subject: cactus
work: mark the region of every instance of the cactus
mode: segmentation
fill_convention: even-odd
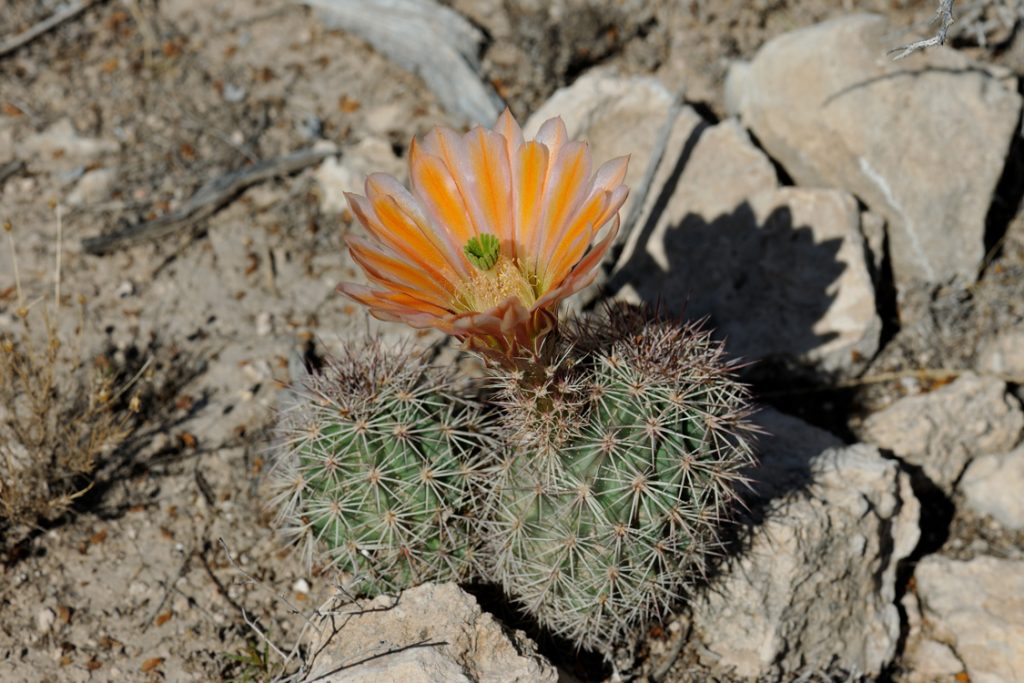
[[[270,504],[278,509],[277,525],[292,542],[304,544],[307,562],[312,562],[316,548],[323,548],[323,560],[352,576],[354,592],[369,596],[395,592],[426,581],[466,580],[477,563],[476,544],[469,532],[483,471],[481,464],[489,440],[480,425],[480,406],[455,393],[451,378],[406,349],[388,351],[373,340],[349,347],[343,355],[328,359],[322,371],[309,377],[278,421],[272,481],[275,494]]]
[[[521,606],[544,626],[580,646],[606,652],[638,625],[661,612],[691,587],[720,543],[716,531],[752,457],[747,391],[731,377],[733,366],[722,361],[722,347],[696,326],[674,324],[633,308],[613,308],[599,323],[571,323],[553,360],[498,377],[508,447],[491,492],[486,519],[490,571]]]

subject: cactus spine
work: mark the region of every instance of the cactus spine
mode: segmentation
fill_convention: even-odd
[[[283,412],[278,422],[273,475],[275,494],[271,504],[278,509],[277,524],[293,542],[304,544],[307,560],[311,562],[316,548],[323,548],[325,562],[351,575],[356,593],[372,596],[383,592],[393,593],[425,581],[466,580],[477,562],[476,542],[470,535],[471,520],[481,481],[481,459],[489,439],[481,430],[479,406],[454,393],[451,379],[406,350],[388,351],[377,341],[368,341],[328,360],[320,373],[310,376],[291,407]]]
[[[747,391],[732,379],[719,344],[696,328],[647,318],[635,309],[611,309],[602,323],[571,325],[558,360],[500,378],[508,450],[492,489],[486,519],[490,569],[519,604],[549,629],[581,646],[604,651],[686,592],[719,542],[716,530],[746,466],[752,465]]]

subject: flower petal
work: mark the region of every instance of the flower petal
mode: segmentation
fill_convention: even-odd
[[[521,128],[512,115],[508,107],[506,107],[494,126],[493,131],[503,137],[505,141],[508,158],[512,159],[516,151],[524,142],[523,134]]]
[[[410,219],[405,215],[392,197],[377,193],[373,200],[348,193],[346,195],[351,209],[360,222],[377,241],[429,273],[434,277],[447,283],[449,289],[455,289],[452,283],[457,277],[447,260]]]
[[[535,272],[543,272],[551,258],[557,239],[563,230],[563,224],[569,220],[574,210],[584,199],[590,174],[590,158],[589,151],[585,143],[574,141],[563,146],[550,165],[545,186],[544,205],[541,221],[543,229],[535,231],[531,254],[535,260]]]
[[[452,234],[441,226],[433,224],[414,196],[392,177],[382,174],[371,174],[366,183],[367,195],[382,222],[409,241],[411,248],[424,251],[420,258],[428,259],[437,267],[438,259],[445,264],[439,268],[449,274],[464,278],[471,274],[471,268],[462,252],[462,244],[456,242]]]
[[[468,133],[466,147],[472,176],[469,184],[482,214],[483,225],[477,225],[480,232],[495,235],[502,242],[503,250],[510,256],[512,252],[508,251],[515,239],[514,231],[511,188],[512,184],[509,160],[504,138],[498,134],[479,127]]]
[[[544,271],[538,272],[538,276],[543,291],[555,286],[564,278],[570,267],[580,259],[592,240],[596,231],[600,226],[599,220],[606,212],[611,196],[607,191],[594,195],[575,214],[553,246],[553,252]]]
[[[595,174],[592,184],[592,192],[597,192],[602,190],[611,191],[623,184],[628,168],[630,156],[621,156],[608,161],[601,165]]]
[[[540,219],[549,156],[547,148],[538,142],[530,141],[520,147],[513,158],[513,198],[516,214],[516,251],[515,255],[521,263],[526,263],[527,257],[531,252],[530,247],[535,241]]]
[[[619,230],[619,220],[616,216],[609,231],[587,254],[582,260],[573,267],[569,274],[560,285],[544,294],[535,304],[535,308],[548,308],[556,306],[558,302],[574,294],[592,283],[597,276],[598,268],[608,250],[614,242]]]
[[[479,191],[476,185],[476,177],[469,149],[475,130],[463,136],[448,128],[437,126],[424,140],[424,148],[442,160],[455,184],[468,214],[469,221],[473,227],[473,236],[489,232],[486,218],[481,207]]]
[[[404,292],[414,297],[443,308],[447,306],[451,300],[453,292],[446,288],[444,283],[439,282],[421,269],[415,263],[411,263],[383,246],[377,246],[356,236],[349,236],[346,240],[353,258],[361,265],[369,278],[384,287]]]
[[[341,283],[337,288],[339,292],[368,307],[376,317],[387,320],[405,322],[415,327],[442,327],[450,317],[450,313],[419,300],[397,292],[375,290],[355,283]]]
[[[555,158],[558,154],[562,146],[566,143],[568,136],[564,122],[560,117],[555,117],[544,122],[540,128],[536,137],[536,141],[546,146],[549,152],[550,157]]]
[[[410,148],[410,177],[414,191],[435,226],[448,232],[457,244],[464,244],[477,233],[461,193],[448,167],[440,157],[422,151],[414,140]]]

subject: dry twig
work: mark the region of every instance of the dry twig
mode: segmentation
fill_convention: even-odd
[[[67,7],[28,29],[12,37],[0,44],[0,59],[7,56],[63,23],[75,17],[99,2],[101,0],[78,0]]]
[[[183,229],[194,229],[197,224],[217,211],[250,186],[270,179],[295,173],[335,153],[308,149],[250,165],[238,171],[226,174],[207,183],[178,209],[151,221],[135,224],[107,235],[85,238],[82,242],[83,249],[88,253],[98,255],[162,238]]]
[[[896,61],[903,59],[913,53],[933,46],[945,44],[949,29],[954,21],[952,10],[954,0],[940,0],[937,12],[937,19],[940,25],[938,32],[930,38],[921,40],[907,45],[890,50],[890,54],[898,53],[892,58]]]

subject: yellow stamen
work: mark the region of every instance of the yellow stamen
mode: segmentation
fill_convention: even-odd
[[[537,297],[535,289],[537,281],[536,276],[525,273],[516,263],[504,256],[500,256],[496,264],[488,270],[476,272],[471,279],[463,282],[453,301],[454,307],[459,310],[472,311],[483,311],[502,303],[510,297],[518,298],[528,309],[535,303]]]

